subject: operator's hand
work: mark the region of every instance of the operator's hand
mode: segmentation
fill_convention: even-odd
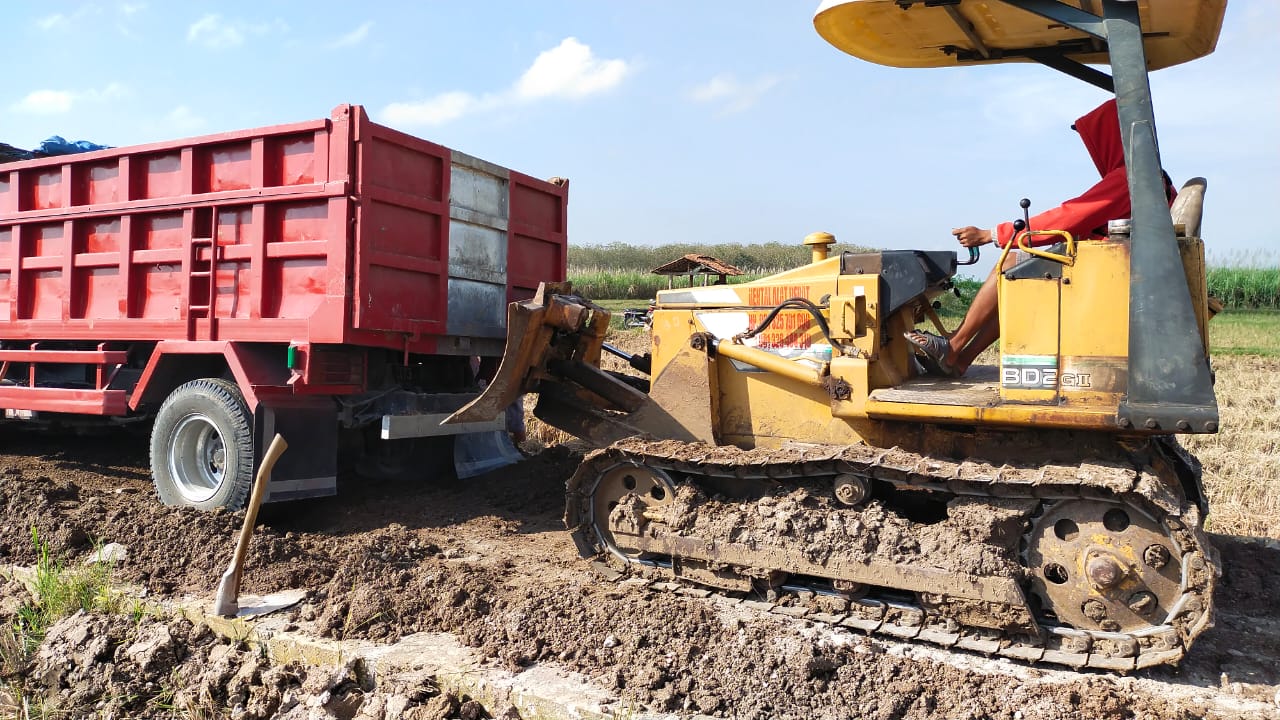
[[[960,228],[953,228],[952,233],[958,240],[961,245],[965,247],[978,247],[993,242],[990,229],[982,229],[972,226],[967,226]]]

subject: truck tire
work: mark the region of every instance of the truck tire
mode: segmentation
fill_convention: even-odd
[[[187,506],[208,510],[220,507],[235,510],[243,506],[253,484],[254,449],[252,416],[240,390],[234,382],[213,378],[192,381],[178,387],[166,398],[155,418],[152,430],[150,453],[153,480],[160,500],[167,505]]]

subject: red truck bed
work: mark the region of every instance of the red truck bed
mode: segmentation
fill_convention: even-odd
[[[541,181],[374,123],[360,106],[342,105],[325,119],[160,143],[0,165],[0,341],[220,340],[344,344],[400,349],[408,353],[473,353],[476,341],[502,342],[507,301],[531,296],[539,280],[564,279],[567,185]]]

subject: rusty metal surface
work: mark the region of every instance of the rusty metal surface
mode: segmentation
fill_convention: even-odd
[[[650,395],[652,406],[634,414],[628,420],[653,437],[694,439],[710,443],[716,442],[716,423],[720,415],[719,408],[718,373],[711,371],[714,361],[706,352],[706,336],[696,335],[690,337],[683,347],[652,381]],[[673,422],[682,429],[678,434],[663,433],[660,428]]]
[[[1093,500],[1069,500],[1053,503],[1036,522],[1027,539],[1026,564],[1031,571],[1029,581],[1035,593],[1050,600],[1060,620],[1077,628],[1115,632],[1133,632],[1167,619],[1171,608],[1181,598],[1181,567],[1172,561],[1174,550],[1170,548],[1167,534],[1154,519],[1122,503]]]
[[[574,363],[585,368],[599,362],[599,355],[610,317],[608,311],[572,294],[570,283],[541,283],[533,299],[508,305],[506,322],[508,342],[497,372],[480,396],[445,420],[445,424],[485,421],[496,417],[523,393],[535,390],[542,379],[551,377],[550,366],[559,363]]]
[[[542,381],[534,412],[535,417],[550,425],[587,441],[597,447],[603,447],[622,438],[638,435],[639,429],[626,423],[621,416],[609,413],[593,404],[590,393],[578,387],[554,381]]]
[[[607,373],[594,366],[574,361],[556,361],[548,364],[548,369],[553,373],[577,384],[597,396],[617,410],[631,412],[638,410],[649,400],[646,394],[627,384],[616,379]]]
[[[478,422],[487,421],[499,416],[523,392],[528,372],[539,360],[534,354],[535,349],[544,346],[550,338],[550,329],[541,324],[541,309],[534,309],[527,303],[512,303],[508,308],[507,328],[509,338],[520,338],[519,343],[508,342],[497,373],[481,395],[444,420],[443,424]]]
[[[871,393],[871,398],[883,402],[892,402],[975,407],[990,407],[999,404],[999,369],[995,366],[979,366],[975,365],[961,378],[946,378],[923,376],[906,382],[896,387],[880,389]]]

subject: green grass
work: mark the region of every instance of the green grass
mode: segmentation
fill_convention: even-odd
[[[38,643],[50,627],[60,619],[80,610],[117,610],[117,603],[110,593],[111,562],[98,562],[72,568],[65,567],[60,560],[53,557],[33,526],[32,539],[38,553],[38,557],[33,586],[35,602],[20,609],[18,619],[24,626],[24,635]]]
[[[1280,311],[1270,310],[1242,310],[1228,309],[1215,317],[1209,324],[1211,353],[1215,354],[1228,355],[1252,355],[1280,357]]]
[[[963,318],[969,304],[981,286],[982,281],[969,278],[955,278],[955,287],[959,292],[959,297],[953,292],[946,293],[938,299],[942,306],[936,309],[939,317],[949,329],[954,329]]]
[[[1280,267],[1267,268],[1261,267],[1233,266],[1235,267],[1211,267],[1206,270],[1206,277],[1209,294],[1219,299],[1227,308],[1270,309],[1280,309]]]
[[[129,612],[136,622],[140,615],[138,607],[126,608],[120,595],[111,591],[112,563],[106,561],[68,567],[50,554],[49,549],[33,525],[30,536],[38,555],[34,575],[29,582],[32,598],[19,607],[8,625],[0,628],[0,678],[5,679],[0,689],[0,715],[22,709],[21,717],[36,718],[61,718],[70,716],[48,704],[48,699],[39,695],[29,695],[20,677],[52,626],[60,620],[78,611]],[[95,555],[101,550],[95,546]]]
[[[31,586],[33,600],[20,607],[5,635],[3,664],[7,667],[22,661],[39,646],[51,626],[59,620],[80,610],[94,610],[119,611],[120,605],[119,598],[112,595],[110,589],[112,566],[108,561],[68,568],[50,554],[47,546],[40,538],[34,526],[31,534],[38,558]],[[13,650],[21,650],[17,657],[11,656]]]
[[[592,302],[605,308],[616,315],[620,315],[626,308],[641,308],[646,307],[646,303],[628,299],[611,299],[597,300],[592,297]]]
[[[630,330],[638,332],[644,329],[642,328],[628,329],[623,327],[622,323],[624,310],[630,308],[643,308],[647,307],[647,301],[640,301],[629,299],[616,299],[596,300],[592,297],[592,301],[610,311],[611,315],[610,322],[610,327],[615,330]]]

